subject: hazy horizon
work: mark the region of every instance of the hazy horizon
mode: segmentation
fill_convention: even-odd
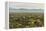
[[[26,13],[24,12],[31,13],[44,13],[44,10],[42,9],[9,9],[9,12],[13,12],[20,13]]]
[[[38,13],[43,13],[44,12],[43,8],[44,10],[44,4],[42,3],[32,3],[20,2],[9,2],[9,10],[10,8],[9,12],[11,12],[22,13],[28,12],[29,13],[35,13],[33,12]]]

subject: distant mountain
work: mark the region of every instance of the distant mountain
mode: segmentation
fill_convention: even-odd
[[[44,9],[27,9],[23,8],[17,9],[11,9],[10,7],[9,12],[11,12],[22,13],[26,13],[24,12],[31,13],[44,13]]]

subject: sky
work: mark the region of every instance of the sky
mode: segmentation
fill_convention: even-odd
[[[43,9],[44,8],[44,4],[42,3],[32,3],[20,2],[9,2],[9,8],[16,9],[22,8],[26,8],[29,9],[27,8],[32,9]]]
[[[45,12],[43,11],[44,5],[43,3],[24,3],[24,2],[9,2],[9,9],[10,9],[10,12],[19,12],[19,13],[21,12],[22,13],[22,12],[41,12],[42,13],[42,12]],[[29,10],[14,10],[14,9],[29,9]],[[13,10],[12,10],[13,9]]]

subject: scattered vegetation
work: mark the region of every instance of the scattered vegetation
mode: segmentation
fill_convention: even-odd
[[[38,27],[43,27],[44,25],[44,14],[42,13],[10,13],[9,16],[9,28],[25,28]]]

